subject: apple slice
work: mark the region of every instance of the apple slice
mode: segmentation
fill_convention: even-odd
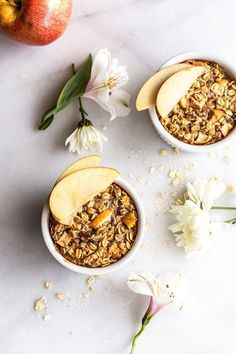
[[[63,224],[67,225],[71,225],[73,218],[78,210],[91,199],[106,189],[119,176],[119,172],[112,168],[98,167],[93,167],[80,170],[69,175],[56,184],[53,189],[49,198],[49,203],[50,209],[54,217]]]
[[[66,169],[65,169],[59,177],[56,182],[56,184],[64,178],[73,173],[80,170],[87,168],[93,167],[97,167],[100,165],[101,161],[101,157],[97,155],[91,155],[82,158],[76,161],[72,164]]]
[[[187,68],[178,72],[174,74],[168,79],[164,83],[161,87],[159,91],[157,96],[156,103],[157,109],[162,118],[165,118],[171,112],[181,99],[185,95],[196,79],[204,73],[204,66],[195,66],[193,67]]]
[[[166,67],[162,69],[155,74],[144,84],[139,92],[139,93],[136,100],[136,107],[138,111],[141,111],[149,108],[156,105],[156,98],[159,90],[160,88],[166,80],[174,74],[179,71],[187,68],[192,67],[192,65],[183,63],[179,63],[181,64],[177,64]]]

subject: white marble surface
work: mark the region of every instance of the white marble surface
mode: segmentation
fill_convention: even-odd
[[[108,126],[106,133],[109,139],[103,154],[103,163],[118,168],[126,179],[130,173],[135,177],[129,180],[142,195],[148,221],[144,244],[134,262],[118,273],[106,277],[95,284],[95,291],[88,300],[78,297],[86,291],[86,277],[75,274],[65,269],[52,258],[43,242],[40,229],[40,216],[42,205],[53,183],[62,169],[76,158],[64,146],[64,141],[77,124],[76,107],[72,106],[57,116],[54,125],[44,133],[36,130],[41,115],[53,102],[62,84],[69,75],[71,62],[80,63],[89,52],[106,46],[128,66],[130,77],[128,88],[134,100],[141,83],[154,72],[159,65],[171,56],[183,51],[195,49],[210,49],[236,61],[234,28],[236,5],[234,0],[187,1],[183,0],[96,0],[81,1],[75,0],[72,20],[66,33],[59,41],[47,47],[41,48],[17,45],[0,34],[0,64],[1,82],[0,86],[1,148],[0,152],[1,170],[1,193],[0,302],[0,354],[40,354],[51,353],[92,354],[128,354],[131,338],[138,328],[147,304],[147,299],[134,296],[126,287],[126,279],[130,270],[147,270],[157,273],[167,270],[180,270],[189,277],[195,306],[181,313],[172,307],[162,312],[153,320],[138,344],[137,354],[232,354],[236,353],[235,258],[236,241],[235,226],[229,227],[220,240],[218,249],[215,253],[188,260],[182,250],[176,248],[167,229],[171,217],[161,211],[170,203],[170,196],[163,202],[158,195],[160,191],[172,192],[166,173],[156,172],[150,176],[149,170],[151,166],[165,165],[169,168],[178,167],[183,172],[187,165],[194,162],[194,168],[189,177],[208,177],[217,175],[227,182],[234,182],[236,177],[235,166],[236,146],[221,151],[220,157],[213,159],[206,155],[183,154],[176,156],[170,150],[166,158],[160,157],[159,150],[168,147],[158,137],[151,124],[147,112],[137,113],[134,108],[129,117],[117,120],[109,124],[107,115],[93,104],[86,105],[98,128],[104,124]],[[44,321],[33,310],[34,299],[44,295],[48,301],[51,321]],[[69,306],[56,301],[54,293],[59,291],[68,292],[71,298]],[[45,290],[42,285],[47,279],[53,283],[52,290]],[[225,201],[236,204],[235,194],[228,194]],[[224,162],[224,156],[231,156],[231,163]],[[136,180],[141,175],[146,181],[142,184]],[[152,187],[147,185],[147,181],[152,181]]]

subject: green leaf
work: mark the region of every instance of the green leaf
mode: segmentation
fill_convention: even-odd
[[[92,58],[91,54],[90,54],[85,62],[80,66],[78,70],[66,84],[61,92],[57,102],[57,107],[64,107],[59,109],[61,110],[62,109],[68,105],[74,97],[79,97],[83,95],[90,78],[91,74],[92,64]]]
[[[82,96],[84,93],[87,85],[89,81],[91,75],[92,63],[92,58],[91,53],[85,62],[81,65],[77,71],[66,84],[62,90],[57,101],[57,104],[55,105],[43,114],[38,130],[43,130],[47,129],[51,124],[54,118],[54,115],[62,110],[70,103],[73,98]]]
[[[51,124],[54,119],[54,115],[51,115],[51,116],[47,118],[43,121],[41,121],[41,122],[38,129],[41,130],[46,130]]]

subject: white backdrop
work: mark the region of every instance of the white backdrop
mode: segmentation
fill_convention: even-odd
[[[169,57],[183,51],[199,49],[208,49],[236,61],[235,40],[236,3],[232,0],[189,1],[127,0],[89,0],[85,2],[76,0],[70,25],[64,36],[54,44],[43,48],[22,46],[9,41],[5,36],[0,35],[0,88],[1,146],[0,154],[1,168],[1,194],[0,299],[0,354],[42,354],[47,353],[96,354],[128,354],[131,340],[138,328],[148,300],[134,295],[126,287],[127,276],[131,270],[159,273],[168,270],[179,270],[189,277],[192,297],[195,305],[181,314],[172,307],[162,312],[152,321],[137,346],[137,354],[234,354],[236,345],[235,266],[236,226],[231,226],[219,241],[218,248],[214,253],[187,260],[183,251],[176,248],[166,227],[171,223],[170,215],[161,211],[170,204],[172,189],[168,176],[169,169],[178,168],[188,178],[218,176],[228,183],[235,182],[235,158],[236,146],[220,150],[220,155],[214,158],[204,155],[181,154],[177,157],[158,136],[151,124],[147,112],[137,113],[134,108],[135,97],[141,84]],[[147,215],[148,223],[143,246],[134,261],[121,271],[97,281],[89,300],[82,296],[87,291],[86,278],[65,269],[52,258],[43,242],[40,229],[40,215],[42,206],[55,180],[62,169],[76,159],[64,146],[65,139],[74,130],[77,121],[76,104],[70,107],[57,116],[53,125],[45,133],[36,130],[41,114],[52,104],[61,86],[70,74],[71,62],[80,63],[89,53],[105,46],[128,67],[130,78],[127,88],[132,95],[132,112],[129,116],[109,123],[107,114],[91,103],[86,105],[96,127],[107,126],[105,133],[109,139],[103,151],[103,164],[117,168],[141,194]],[[41,296],[47,297],[51,319],[45,322],[33,310],[34,300]],[[55,292],[69,292],[71,301],[67,304],[56,301]],[[236,204],[235,193],[227,195],[225,201]],[[53,287],[50,291],[43,288],[44,281],[52,281]],[[160,157],[159,150],[165,148],[169,150],[168,157]],[[159,191],[170,192],[164,202],[160,197]],[[149,170],[153,165],[157,171],[150,175]],[[165,165],[165,172],[157,170],[160,165]],[[230,164],[223,161],[226,155],[231,159]],[[193,163],[193,170],[187,174],[188,166]]]

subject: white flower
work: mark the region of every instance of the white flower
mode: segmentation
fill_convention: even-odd
[[[195,253],[204,251],[210,247],[222,225],[222,223],[217,222],[210,216],[209,212],[213,205],[214,200],[220,197],[227,187],[224,184],[212,179],[208,180],[195,180],[192,184],[187,182],[187,191],[189,199],[185,201],[184,205],[174,206],[173,205],[169,212],[176,214],[178,222],[170,226],[169,229],[174,233],[178,247],[183,247],[187,253]]]
[[[69,143],[69,151],[72,152],[80,154],[85,150],[96,151],[101,152],[103,146],[103,142],[107,141],[107,138],[94,127],[90,124],[91,125],[85,125],[81,127],[78,127],[67,139],[65,143],[66,147]]]
[[[152,297],[156,300],[156,304],[160,304],[158,310],[172,303],[181,309],[183,306],[184,301],[186,297],[187,287],[186,280],[183,278],[181,273],[173,272],[167,272],[169,273],[164,273],[158,277],[153,276],[152,274],[146,273],[131,273],[128,280],[127,284],[130,289],[134,292],[138,294],[147,295]]]
[[[213,239],[215,238],[219,229],[220,223],[214,221],[209,214],[207,210],[203,210],[196,204],[191,201],[186,201],[184,205],[174,206],[170,209],[170,212],[176,214],[178,222],[168,227],[175,235],[177,247],[183,247],[187,253],[191,253],[202,252],[209,248],[212,244]]]
[[[226,188],[225,184],[212,179],[208,180],[196,180],[193,184],[189,183],[187,183],[187,190],[189,198],[201,208],[203,209],[210,210],[213,205],[214,200],[218,198],[225,192]]]
[[[106,49],[99,50],[94,59],[91,72],[91,77],[86,88],[86,90],[83,96],[89,98],[93,100],[101,106],[104,110],[108,111],[111,115],[111,120],[116,118],[118,116],[125,116],[129,114],[130,110],[129,106],[130,96],[128,93],[120,89],[123,85],[127,83],[129,77],[125,66],[118,66],[118,59],[112,57],[110,52]]]

